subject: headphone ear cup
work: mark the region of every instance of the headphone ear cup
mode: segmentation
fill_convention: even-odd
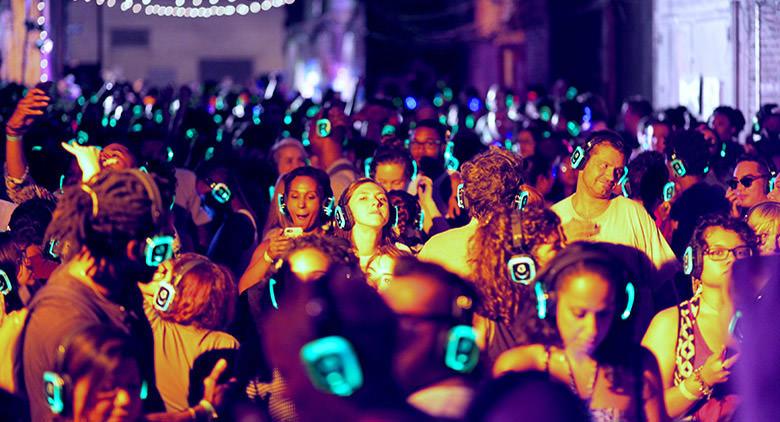
[[[66,415],[69,410],[67,404],[69,400],[70,381],[68,376],[64,376],[54,371],[45,371],[43,374],[45,400],[47,405],[53,414],[58,415]]]
[[[280,193],[278,194],[277,195],[277,204],[279,212],[281,216],[285,216],[287,215],[287,211],[286,204],[284,198],[284,194]]]
[[[335,210],[334,215],[335,222],[337,227],[342,230],[347,231],[352,228],[352,223],[351,216],[349,210],[347,206],[338,205]]]
[[[353,347],[345,338],[338,336],[330,336],[316,339],[304,345],[300,351],[300,358],[306,369],[308,377],[314,386],[321,391],[338,396],[349,397],[363,385],[363,375],[361,365]]]
[[[581,146],[577,146],[571,156],[571,165],[573,169],[579,170],[583,166],[586,159],[587,151]]]
[[[453,327],[448,331],[445,349],[445,366],[450,369],[460,373],[470,373],[476,366],[479,360],[479,349],[476,342],[476,332],[472,326],[464,325],[458,325]]]
[[[536,300],[537,317],[540,319],[545,319],[548,314],[548,295],[545,290],[542,280],[537,280],[534,285],[534,293]]]

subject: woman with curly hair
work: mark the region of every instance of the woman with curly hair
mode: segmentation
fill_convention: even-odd
[[[466,226],[454,229],[435,236],[424,246],[419,255],[420,260],[438,263],[450,271],[472,281],[480,292],[481,304],[476,312],[477,318],[475,324],[483,334],[482,341],[491,359],[508,348],[525,341],[521,327],[516,327],[516,318],[528,297],[528,287],[514,281],[508,265],[510,258],[523,252],[533,258],[537,267],[543,266],[561,249],[564,237],[560,229],[560,221],[553,212],[539,207],[544,200],[528,186],[523,184],[521,160],[511,153],[494,147],[464,164],[462,169],[463,185],[460,196],[471,217],[471,222]],[[521,212],[517,211],[517,198],[521,191],[529,192],[529,202]],[[518,248],[513,247],[513,231],[518,238]],[[511,229],[515,219],[516,230]]]

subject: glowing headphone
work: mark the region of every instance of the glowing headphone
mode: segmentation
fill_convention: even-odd
[[[300,358],[305,368],[310,381],[315,388],[326,393],[343,397],[350,396],[363,386],[363,371],[353,346],[347,339],[339,335],[325,335],[306,343],[300,350]],[[319,311],[316,315],[312,315],[315,319],[316,331],[326,330],[334,324],[327,324],[336,316],[332,308],[333,299],[326,283],[328,279],[324,278],[312,282],[315,295],[306,307],[308,309],[315,309]]]
[[[171,282],[164,280],[159,282],[159,286],[155,295],[153,304],[156,309],[162,312],[167,312],[170,308],[176,295],[177,289],[183,277],[197,266],[209,263],[208,259],[196,258],[185,264],[172,278]],[[170,272],[174,272],[172,268]]]
[[[623,174],[621,178],[618,182],[621,187],[621,191],[623,196],[627,198],[631,197],[631,188],[629,182],[630,182],[629,177],[629,168],[626,166],[624,166]]]
[[[7,296],[13,289],[13,285],[5,270],[0,269],[0,294],[3,296]]]
[[[465,209],[464,185],[464,183],[460,183],[457,188],[456,196],[457,200],[457,204],[459,208],[464,209]]]
[[[70,412],[68,403],[72,400],[73,388],[74,388],[73,381],[69,376],[65,374],[65,362],[67,351],[71,347],[72,337],[71,337],[57,347],[55,365],[54,370],[43,372],[44,396],[47,406],[54,415],[64,415]],[[145,379],[142,382],[139,397],[144,401],[148,396],[148,385]]]
[[[534,294],[536,298],[537,306],[537,317],[540,319],[546,319],[550,309],[549,302],[555,299],[555,291],[547,292],[545,286],[545,279],[546,279],[553,283],[559,274],[567,268],[580,262],[589,260],[602,262],[609,267],[613,264],[605,257],[604,253],[590,251],[586,251],[582,253],[573,253],[567,257],[554,261],[550,268],[542,275],[543,279],[537,280],[534,285]],[[625,307],[620,315],[621,320],[626,320],[630,317],[636,297],[636,289],[633,282],[627,281],[625,285],[625,290],[626,303]]]
[[[511,248],[512,253],[507,261],[507,270],[513,282],[529,285],[536,275],[537,267],[535,259],[528,251],[525,244],[525,238],[522,223],[522,215],[512,211],[510,216],[512,237]]]
[[[663,190],[663,197],[665,202],[670,202],[673,198],[676,192],[676,189],[675,184],[673,181],[669,181],[664,185]]]
[[[671,155],[671,160],[670,165],[675,174],[679,177],[683,177],[687,175],[688,171],[682,159],[678,157],[677,153],[673,149]]]
[[[232,197],[232,193],[227,184],[220,182],[216,182],[210,179],[206,180],[211,190],[211,195],[217,202],[221,204],[225,204],[229,202]]]
[[[321,118],[316,121],[315,125],[317,133],[319,136],[324,138],[329,136],[332,132],[332,124],[328,117],[331,107],[330,105],[323,107],[322,111]]]
[[[473,300],[467,296],[458,294],[452,306],[452,315],[457,323],[447,331],[444,352],[444,362],[446,367],[454,371],[461,373],[469,373],[473,371],[479,360],[479,356],[480,352],[476,340],[476,331],[471,324],[471,311],[473,304]]]

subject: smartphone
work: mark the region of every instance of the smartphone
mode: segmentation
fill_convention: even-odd
[[[302,235],[303,233],[303,228],[299,227],[287,227],[289,228],[285,228],[283,232],[283,236],[287,238],[296,238]]]

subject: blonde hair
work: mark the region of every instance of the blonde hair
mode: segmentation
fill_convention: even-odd
[[[775,239],[780,232],[780,202],[764,202],[755,205],[748,211],[747,222],[750,227],[758,234],[762,233],[766,233],[770,238]]]
[[[764,202],[754,206],[748,211],[747,218],[747,222],[756,233],[761,232],[769,232],[775,235],[777,235],[780,230],[780,202]]]

